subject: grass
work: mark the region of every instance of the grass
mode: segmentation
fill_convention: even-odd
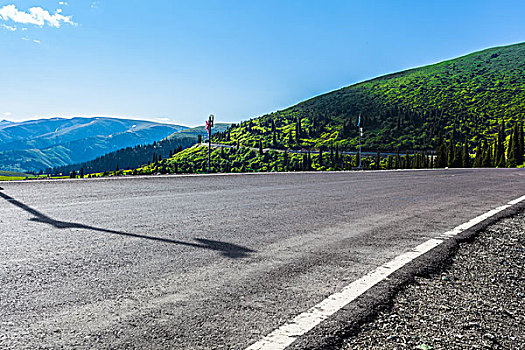
[[[483,139],[492,140],[502,119],[508,128],[515,120],[525,120],[525,43],[508,46],[492,48],[455,59],[428,66],[409,70],[377,78],[337,90],[302,102],[292,107],[243,122],[216,136],[216,141],[256,148],[261,141],[265,147],[284,148],[304,148],[327,149],[336,145],[343,149],[355,150],[359,140],[357,118],[361,113],[361,125],[364,129],[363,146],[364,150],[433,150],[438,133],[442,132],[444,137],[454,133],[454,139],[460,142],[468,141],[472,151]]]
[[[24,176],[14,175],[8,175],[10,176],[2,175],[0,173],[0,181],[15,181],[26,180],[47,179],[60,179],[69,178],[69,176],[53,176],[49,177],[45,175],[41,175],[21,174]]]

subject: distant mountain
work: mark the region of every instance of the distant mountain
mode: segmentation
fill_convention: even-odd
[[[131,169],[140,167],[156,160],[168,158],[174,154],[195,144],[198,139],[198,135],[208,135],[203,125],[198,127],[188,128],[176,132],[157,142],[145,145],[139,145],[132,147],[128,147],[100,156],[95,159],[82,163],[46,169],[46,173],[55,174],[68,174],[73,171],[79,173],[82,168],[85,174],[98,172],[113,171],[117,169]],[[225,123],[216,123],[212,131],[215,132],[224,132],[231,124]]]
[[[44,119],[21,122],[14,122],[4,121],[0,122],[0,169],[15,171],[33,171],[87,161],[116,150],[141,144],[149,144],[164,138],[174,133],[187,129],[183,126],[157,123],[148,121],[122,119],[102,117],[92,118],[74,118],[68,119],[62,118]]]
[[[3,120],[1,121],[0,122],[0,129],[2,129],[15,123],[7,120]]]
[[[189,136],[193,136],[198,139],[198,135],[201,135],[203,140],[207,137],[207,132],[204,125],[191,128],[185,129],[179,132],[174,133],[165,138],[170,139],[183,138]],[[228,129],[232,125],[229,123],[215,123],[212,129],[212,134],[221,133]]]
[[[137,145],[133,147],[128,147],[115,151],[109,153],[86,162],[47,169],[44,172],[48,174],[69,174],[73,171],[80,174],[82,170],[85,174],[100,173],[98,172],[121,170],[137,168],[160,159],[165,159],[195,144],[198,139],[193,136],[187,136],[178,138],[166,139],[146,145]]]

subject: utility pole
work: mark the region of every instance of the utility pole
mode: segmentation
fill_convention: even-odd
[[[361,139],[363,135],[363,128],[360,126],[361,122],[361,115],[360,113],[358,119],[358,123],[357,125],[359,129],[359,163],[358,168],[361,169],[362,167],[362,160],[361,143]]]
[[[206,129],[208,133],[208,141],[209,145],[208,152],[208,171],[206,172],[210,173],[211,171],[211,141],[212,129],[214,121],[214,116],[215,115],[211,114],[205,124],[206,125]]]

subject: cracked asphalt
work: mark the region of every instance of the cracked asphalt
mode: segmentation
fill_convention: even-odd
[[[385,262],[426,240],[524,194],[525,172],[521,169],[453,170],[328,173],[295,173],[197,176],[168,176],[48,181],[1,182],[0,198],[0,349],[64,348],[87,349],[165,349],[243,349],[303,311]]]

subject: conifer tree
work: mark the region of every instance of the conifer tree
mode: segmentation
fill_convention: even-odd
[[[525,146],[523,136],[523,122],[521,122],[518,128],[519,128],[519,146],[517,159],[518,165],[524,164],[523,163],[523,161],[525,157]]]
[[[264,154],[263,148],[263,144],[261,140],[259,142],[259,153],[260,155]]]
[[[401,160],[399,148],[398,148],[396,153],[395,164],[395,168],[400,169],[401,167]]]
[[[499,143],[497,139],[494,144],[494,152],[493,165],[500,168],[506,167],[506,159],[504,149],[501,152],[499,149]]]
[[[287,171],[288,169],[288,162],[289,164],[288,153],[286,149],[285,149],[283,153],[283,165],[282,165],[285,170]]]
[[[307,154],[303,154],[302,164],[301,168],[303,169],[300,169],[304,171],[308,170],[307,167],[308,162],[307,158]]]
[[[517,165],[515,154],[516,150],[516,145],[517,143],[515,139],[515,135],[514,130],[511,134],[508,147],[507,160],[507,166],[510,168],[516,167]]]
[[[462,154],[462,148],[460,145],[459,147],[455,147],[454,152],[454,158],[453,167],[458,168],[462,166],[462,159],[463,161]]]
[[[84,169],[85,168],[81,167],[80,172],[80,178],[84,178]]]
[[[480,143],[476,149],[474,162],[473,166],[476,167],[480,167],[482,166],[483,154],[483,149],[481,144]]]
[[[448,146],[448,150],[447,165],[449,168],[455,167],[455,154],[456,156],[455,143],[453,133],[451,133]]]
[[[462,167],[465,168],[469,168],[471,167],[470,156],[469,152],[468,141],[466,140],[463,145],[462,158]]]
[[[296,120],[296,143],[300,143],[300,139],[302,135],[302,130],[301,121],[299,117],[297,117]]]
[[[481,165],[483,167],[492,167],[492,158],[491,160],[492,150],[490,144],[491,143],[488,143],[484,142],[483,153],[483,157]]]
[[[447,166],[447,160],[446,147],[445,147],[441,131],[440,131],[437,138],[436,143],[436,159],[435,164],[437,168],[443,168]]]
[[[321,149],[319,149],[319,154],[318,159],[319,167],[323,167],[323,154]]]
[[[519,123],[516,122],[513,129],[513,143],[512,148],[515,165],[514,167],[523,163],[523,157],[522,148],[520,142],[520,140]]]
[[[376,170],[380,170],[381,169],[380,160],[381,160],[380,156],[380,152],[378,151],[377,150],[376,158],[376,162],[375,166]]]
[[[494,163],[499,167],[505,167],[505,150],[504,146],[505,138],[505,124],[503,119],[502,119],[498,132],[497,140],[495,148]]]

